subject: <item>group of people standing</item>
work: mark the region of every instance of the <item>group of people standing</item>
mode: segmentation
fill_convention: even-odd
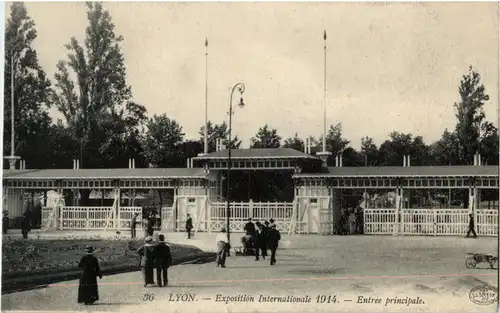
[[[137,238],[137,234],[136,229],[137,224],[142,224],[142,228],[144,233],[144,237],[153,236],[154,230],[157,223],[156,217],[159,210],[154,206],[149,207],[144,207],[142,210],[142,221],[138,220],[139,212],[134,213],[130,223],[131,237],[133,239]]]
[[[31,208],[28,208],[22,215],[20,221],[21,230],[23,238],[26,239],[28,238],[28,234],[31,230],[32,226],[33,212]],[[2,232],[3,234],[7,234],[8,232],[10,221],[7,210],[5,210],[4,212],[3,210],[2,227]]]
[[[157,242],[153,242],[153,238],[149,236],[145,238],[145,244],[140,247],[137,252],[140,257],[140,261],[139,265],[142,271],[144,283],[144,287],[150,287],[155,286],[154,275],[154,271],[156,268],[156,278],[158,287],[163,287],[168,285],[168,268],[173,265],[170,247],[166,244],[164,235],[159,234]],[[79,282],[78,295],[77,302],[87,305],[91,305],[95,302],[99,300],[97,277],[102,278],[102,274],[100,268],[98,259],[93,255],[94,251],[93,246],[86,246],[85,251],[86,255],[82,257],[79,263],[79,267],[82,271]]]
[[[270,266],[276,264],[276,252],[278,248],[278,244],[281,239],[280,233],[276,228],[273,218],[263,223],[257,222],[254,224],[250,217],[244,227],[245,235],[241,239],[243,247],[243,252],[246,256],[250,249],[253,249],[255,257],[255,261],[259,260],[261,255],[264,260],[265,260],[268,250],[271,250]],[[231,248],[227,234],[225,229],[223,228],[220,233],[216,238],[217,250],[217,267],[225,268],[226,256]]]
[[[170,247],[165,242],[165,238],[163,234],[159,234],[157,242],[153,242],[153,238],[149,236],[144,239],[145,244],[140,247],[137,252],[140,256],[140,265],[142,272],[144,283],[144,287],[150,287],[155,285],[154,278],[154,269],[156,269],[157,286],[162,287],[168,285],[168,269],[172,264],[172,257]]]

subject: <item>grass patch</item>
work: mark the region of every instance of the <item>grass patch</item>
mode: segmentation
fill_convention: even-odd
[[[79,260],[84,254],[84,247],[91,244],[95,250],[94,255],[99,259],[102,275],[109,275],[124,272],[135,271],[139,269],[139,257],[135,252],[143,242],[118,239],[95,239],[90,238],[86,239],[41,240],[4,239],[2,246],[2,293],[25,290],[57,282],[79,278],[80,272],[78,266]],[[204,262],[213,260],[213,253],[206,253],[196,247],[169,243],[171,248],[174,265],[192,261]]]

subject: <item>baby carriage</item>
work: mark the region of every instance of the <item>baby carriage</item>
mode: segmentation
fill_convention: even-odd
[[[489,263],[491,269],[493,269],[495,263],[498,263],[498,257],[496,257],[490,254],[489,254],[467,253],[472,256],[466,259],[465,264],[468,269],[470,269],[475,268],[477,264],[482,263]]]
[[[255,255],[255,244],[253,240],[251,235],[246,235],[242,237],[241,238],[241,242],[242,246],[236,247],[234,248],[236,255]]]

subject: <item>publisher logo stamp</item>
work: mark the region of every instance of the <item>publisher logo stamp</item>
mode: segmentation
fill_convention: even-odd
[[[492,287],[488,286],[477,286],[470,290],[469,294],[469,298],[474,304],[481,305],[489,305],[493,304],[498,301],[498,293],[496,289]]]

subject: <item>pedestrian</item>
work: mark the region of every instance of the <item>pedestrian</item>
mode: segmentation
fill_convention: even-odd
[[[168,269],[172,264],[172,259],[170,247],[165,243],[165,238],[163,234],[158,235],[158,242],[155,248],[155,263],[157,278],[157,282],[159,287],[166,286],[168,285]]]
[[[191,237],[191,231],[193,228],[193,222],[191,217],[190,214],[187,214],[186,226],[185,224],[185,226],[188,237],[186,238],[190,239]]]
[[[137,218],[139,214],[140,213],[136,213],[138,212],[134,213],[130,224],[131,230],[131,238],[134,239],[136,238],[136,226],[138,222],[137,223]]]
[[[9,226],[9,221],[8,212],[6,209],[3,213],[2,226],[2,230],[3,234],[7,234]]]
[[[94,250],[92,246],[86,246],[85,251],[86,255],[82,257],[79,263],[79,267],[82,271],[79,282],[78,295],[77,303],[83,303],[86,305],[90,305],[99,299],[97,277],[102,278],[102,274],[100,270],[99,263],[98,259],[92,254]]]
[[[225,268],[226,254],[229,249],[230,249],[230,245],[228,237],[225,229],[223,227],[220,232],[217,236],[216,238],[217,250],[217,257],[216,259],[217,267],[221,266],[219,267]]]
[[[268,247],[268,242],[267,238],[268,232],[270,228],[269,227],[270,224],[268,220],[264,221],[263,231],[265,232],[266,236],[266,250],[270,249]]]
[[[154,240],[149,236],[145,238],[145,244],[140,247],[137,251],[141,258],[140,265],[142,272],[144,283],[144,287],[146,287],[154,285],[154,273],[153,269],[154,269],[155,250],[155,246],[152,241]]]
[[[356,222],[355,209],[350,209],[348,215],[348,234],[350,235],[354,235],[356,232]]]
[[[148,223],[148,219],[149,211],[148,207],[144,207],[142,210],[142,222],[143,238],[145,238],[149,236],[148,233],[148,228],[147,230]]]
[[[31,204],[28,204],[28,207],[25,214],[26,214],[27,226],[27,232],[30,232],[32,227],[32,222],[33,212],[31,206]]]
[[[154,216],[150,215],[147,221],[147,235],[149,236],[153,236],[154,232],[154,226],[155,218]]]
[[[28,217],[26,212],[22,214],[21,221],[21,227],[23,238],[26,239],[28,238],[29,226],[29,222]]]
[[[477,235],[475,229],[475,223],[473,213],[469,214],[469,224],[468,231],[466,237],[468,238],[472,232],[473,235],[473,238],[477,238]]]
[[[259,261],[259,254],[262,254],[262,258],[265,260],[266,255],[267,257],[267,247],[266,249],[267,243],[267,231],[264,227],[260,222],[256,222],[257,228],[257,233],[256,237],[257,239],[255,253],[255,261]]]
[[[253,223],[252,218],[249,218],[247,223],[245,224],[244,229],[244,230],[246,234],[246,238],[245,255],[246,255],[248,251],[248,249],[252,249],[255,254],[256,250],[256,245],[257,241],[255,224]],[[248,240],[249,236],[252,239]],[[250,245],[248,244],[250,241]]]
[[[273,223],[271,224],[270,225],[270,229],[268,232],[268,245],[271,251],[271,256],[270,265],[274,265],[276,262],[276,252],[278,248],[278,244],[281,238],[280,232],[276,229],[276,225]]]

